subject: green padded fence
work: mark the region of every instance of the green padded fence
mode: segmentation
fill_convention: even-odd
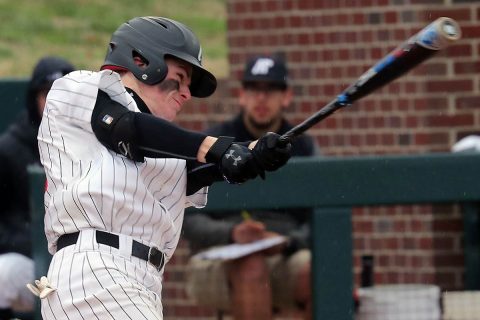
[[[23,109],[25,109],[25,100],[27,85],[27,81],[22,79],[1,79],[0,82],[1,111],[2,115],[0,118],[0,133],[4,131],[8,126]]]
[[[354,315],[352,298],[353,282],[352,235],[351,214],[352,206],[436,203],[460,203],[464,209],[465,225],[465,259],[466,289],[480,289],[480,258],[478,208],[477,204],[480,200],[480,155],[472,154],[429,154],[426,155],[343,158],[324,158],[292,159],[288,165],[277,172],[269,174],[266,181],[252,181],[241,186],[233,186],[221,183],[210,188],[208,210],[296,207],[313,207],[312,231],[313,237],[313,258],[312,265],[313,275],[314,319],[351,320]],[[38,192],[43,192],[44,180],[42,171],[31,167],[32,183],[33,218],[38,224],[33,230],[44,230],[37,215],[43,216],[43,202]],[[41,247],[42,235],[34,234],[37,253],[35,257],[39,271],[44,269],[46,248]]]

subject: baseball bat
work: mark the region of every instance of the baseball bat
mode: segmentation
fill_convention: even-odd
[[[455,20],[447,17],[440,17],[411,37],[387,55],[364,73],[352,84],[333,100],[312,115],[301,123],[297,125],[281,136],[281,141],[290,141],[307,130],[317,123],[326,118],[339,109],[350,105],[357,100],[369,94],[373,91],[385,85],[404,74],[439,51],[460,38],[461,32],[459,25]]]

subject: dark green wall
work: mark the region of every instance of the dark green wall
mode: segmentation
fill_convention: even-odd
[[[0,81],[0,86],[1,108],[2,110],[0,118],[0,132],[4,131],[20,111],[24,109],[25,103],[25,98],[26,92],[27,80],[19,79],[4,79]]]

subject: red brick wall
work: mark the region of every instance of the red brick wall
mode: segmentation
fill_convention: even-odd
[[[228,118],[237,111],[234,97],[244,60],[249,55],[265,52],[282,52],[287,58],[296,95],[295,101],[287,114],[292,122],[299,122],[330,101],[372,65],[397,46],[437,17],[446,16],[456,19],[462,28],[463,36],[461,40],[400,79],[343,110],[308,131],[317,138],[324,155],[337,157],[376,154],[414,154],[432,152],[447,152],[453,143],[463,136],[480,131],[480,5],[479,1],[429,0],[227,0],[229,59],[231,67],[229,80],[221,80],[220,89],[210,100],[192,102],[180,119],[183,125],[196,129],[203,129],[210,124]],[[462,226],[460,210],[455,206],[412,205],[399,207],[356,208],[353,214],[355,279],[358,286],[361,255],[374,253],[375,259],[375,283],[436,283],[444,289],[463,288]],[[167,319],[189,318],[193,314],[209,315],[208,310],[194,308],[186,298],[183,289],[183,263],[188,252],[182,243],[173,262],[167,268],[164,297]]]

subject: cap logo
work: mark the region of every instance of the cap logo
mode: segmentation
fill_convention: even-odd
[[[268,75],[270,70],[274,65],[274,63],[273,59],[267,58],[259,58],[255,63],[251,69],[252,76],[253,75]]]

